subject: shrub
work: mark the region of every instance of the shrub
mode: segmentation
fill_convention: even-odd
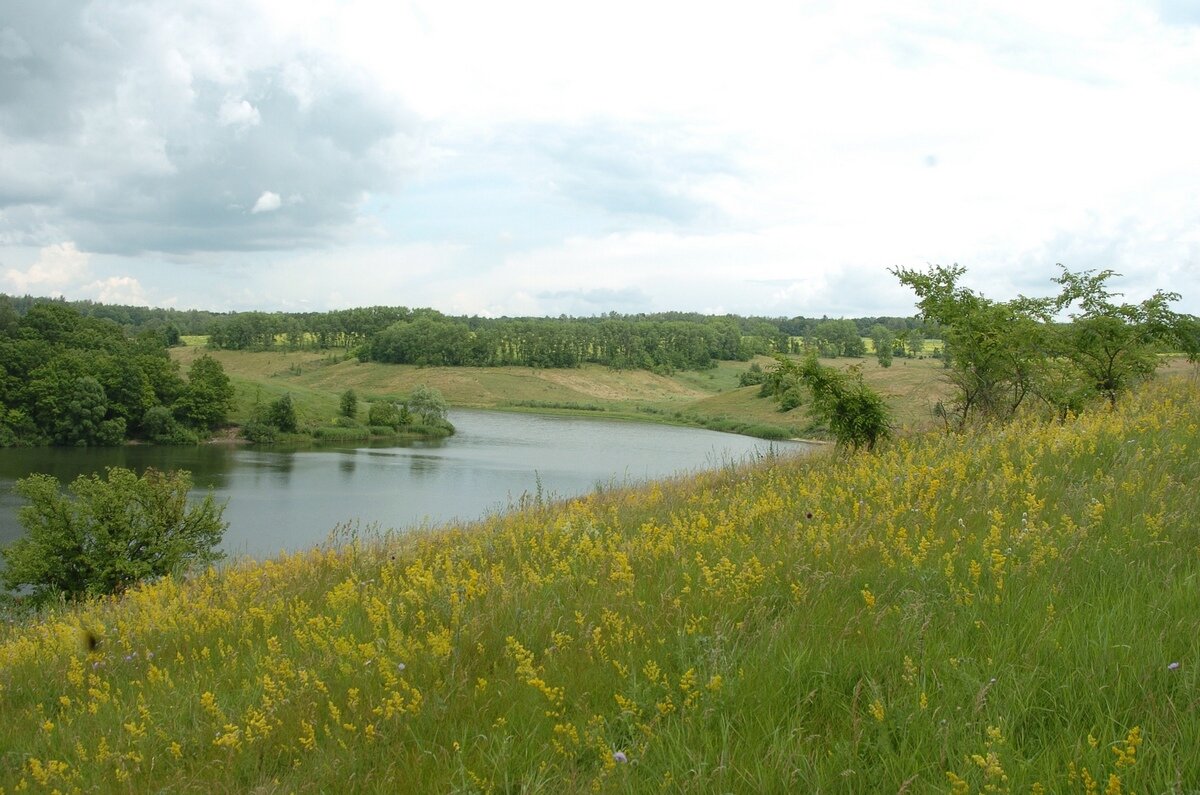
[[[252,443],[268,444],[276,441],[278,433],[276,427],[262,418],[256,416],[245,423],[241,429],[241,436]]]
[[[295,433],[298,427],[296,413],[293,401],[290,394],[286,394],[271,403],[267,411],[267,422],[283,433]]]
[[[358,397],[353,389],[349,389],[341,395],[340,402],[340,412],[343,417],[353,419],[357,416],[358,404]]]
[[[30,502],[19,510],[19,518],[28,533],[0,552],[4,560],[3,582],[9,589],[32,587],[35,602],[62,596],[71,599],[114,593],[145,579],[176,573],[194,565],[205,566],[223,557],[216,549],[228,524],[222,521],[224,505],[216,505],[211,494],[193,505],[186,500],[192,481],[189,472],[147,469],[141,477],[129,469],[114,467],[106,469],[106,477],[81,475],[67,487],[71,496],[62,493],[58,479],[41,473],[17,481],[16,491]]]

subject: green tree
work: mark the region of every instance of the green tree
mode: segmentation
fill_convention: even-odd
[[[771,394],[780,402],[781,410],[791,410],[802,403],[801,390],[807,391],[812,397],[810,411],[814,418],[828,427],[839,447],[872,449],[891,434],[891,414],[882,397],[864,383],[860,365],[852,366],[844,372],[820,364],[815,353],[810,353],[801,364],[782,356],[777,356],[777,367],[769,373],[763,387],[763,394]]]
[[[838,445],[856,450],[862,447],[872,451],[876,444],[891,434],[890,413],[882,397],[864,383],[859,364],[843,372],[819,364],[815,355],[810,354],[799,368],[799,380],[807,387],[813,398],[810,410],[814,416],[827,424]]]
[[[175,404],[176,415],[184,422],[196,428],[213,430],[225,422],[233,404],[234,390],[231,382],[220,363],[210,355],[205,354],[195,359],[189,369],[187,382]]]
[[[925,336],[919,329],[912,329],[905,333],[905,341],[908,355],[913,358],[917,358],[924,354]]]
[[[353,389],[348,389],[340,396],[340,414],[345,417],[352,419],[356,418],[358,411],[358,399],[357,395]]]
[[[420,418],[421,423],[427,425],[439,425],[445,423],[448,410],[448,406],[442,394],[439,390],[422,385],[418,385],[413,391],[406,402],[409,411]]]
[[[877,360],[880,366],[887,368],[891,366],[893,358],[893,349],[896,341],[895,334],[888,328],[882,324],[877,323],[872,326],[869,334],[874,344]]]
[[[105,478],[95,475],[78,477],[64,494],[57,478],[39,473],[18,481],[15,490],[30,502],[18,511],[27,534],[0,552],[5,562],[3,581],[7,588],[32,587],[35,601],[63,596],[70,599],[114,593],[147,578],[178,573],[192,566],[205,566],[223,557],[216,549],[228,524],[222,521],[223,505],[217,505],[210,494],[199,502],[188,504],[191,476],[186,470],[163,473],[150,468],[140,477],[131,470],[115,467],[107,469]]]
[[[282,432],[291,433],[297,432],[298,427],[297,418],[293,400],[289,394],[285,394],[270,404],[267,411],[267,422]]]
[[[950,267],[934,266],[927,273],[898,267],[892,271],[901,282],[915,291],[923,319],[935,321],[946,328],[944,343],[950,364],[948,375],[956,393],[947,414],[961,427],[975,416],[1007,418],[1013,414],[1029,395],[1036,393],[1037,382],[1050,347],[1048,332],[1053,300],[1020,298],[1007,302],[995,302],[957,284],[965,269],[955,264]],[[910,346],[916,337],[910,335]]]
[[[379,400],[371,403],[368,413],[368,423],[372,426],[388,427],[395,429],[410,422],[410,417],[407,408],[387,400]]]
[[[1119,394],[1135,383],[1148,377],[1160,364],[1158,353],[1173,344],[1187,351],[1189,319],[1172,311],[1169,304],[1180,299],[1179,294],[1160,290],[1139,304],[1113,303],[1114,294],[1106,288],[1106,281],[1116,274],[1110,270],[1074,273],[1059,265],[1062,271],[1053,281],[1063,288],[1055,303],[1058,311],[1067,311],[1072,322],[1063,329],[1060,338],[1063,354],[1076,365],[1089,386],[1115,406]]]

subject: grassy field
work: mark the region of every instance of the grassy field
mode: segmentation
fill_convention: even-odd
[[[208,351],[196,344],[172,350],[185,369],[195,357],[208,353],[218,359],[234,381],[238,398],[233,420],[240,423],[249,416],[255,401],[267,402],[291,392],[302,424],[325,425],[337,414],[338,395],[352,387],[364,401],[385,397],[403,397],[420,383],[439,389],[452,406],[557,413],[584,413],[619,418],[703,426],[780,437],[812,436],[815,432],[804,405],[784,414],[773,401],[758,397],[758,387],[738,388],[738,376],[748,368],[749,362],[722,362],[707,372],[682,371],[668,377],[641,370],[616,371],[595,364],[573,369],[434,367],[365,363],[326,352],[279,352]],[[909,429],[930,423],[932,405],[944,391],[939,360],[897,359],[890,369],[880,368],[874,359],[825,361],[838,367],[860,363],[868,381],[887,397],[900,425]],[[762,356],[757,360],[765,370],[775,362]]]
[[[1166,378],[1121,403],[1057,425],[1029,420],[968,435],[919,435],[889,443],[880,453],[773,459],[632,490],[610,490],[555,505],[527,501],[523,509],[473,524],[382,538],[345,537],[341,545],[148,586],[0,630],[0,792],[698,792],[1195,792],[1200,786],[1200,547],[1194,520],[1200,513],[1200,386],[1194,378]]]

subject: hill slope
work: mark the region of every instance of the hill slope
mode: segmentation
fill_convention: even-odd
[[[117,791],[729,791],[1107,791],[1168,792],[1200,788],[1200,540],[1194,520],[1200,513],[1200,387],[1191,379],[1151,385],[1113,412],[1098,411],[1060,425],[1025,422],[973,436],[925,436],[897,442],[878,454],[778,460],[551,505],[536,504],[470,527],[427,531],[386,539],[347,539],[347,545],[147,586],[117,598],[0,630],[0,786]],[[90,653],[81,640],[89,631],[101,639]]]

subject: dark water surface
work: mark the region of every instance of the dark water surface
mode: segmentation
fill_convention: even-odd
[[[0,449],[0,545],[23,533],[15,514],[22,501],[13,491],[14,481],[35,472],[49,473],[65,483],[108,466],[191,470],[198,493],[212,487],[217,500],[229,500],[223,517],[230,523],[222,546],[228,553],[265,557],[280,551],[302,549],[324,541],[335,526],[354,521],[387,529],[478,518],[541,489],[546,496],[567,497],[589,492],[599,485],[629,483],[710,468],[768,453],[793,454],[810,448],[802,443],[764,441],[712,431],[608,420],[457,410],[449,415],[459,432],[450,439],[373,447],[358,444],[287,450],[275,448],[210,445],[180,448],[164,447]]]

